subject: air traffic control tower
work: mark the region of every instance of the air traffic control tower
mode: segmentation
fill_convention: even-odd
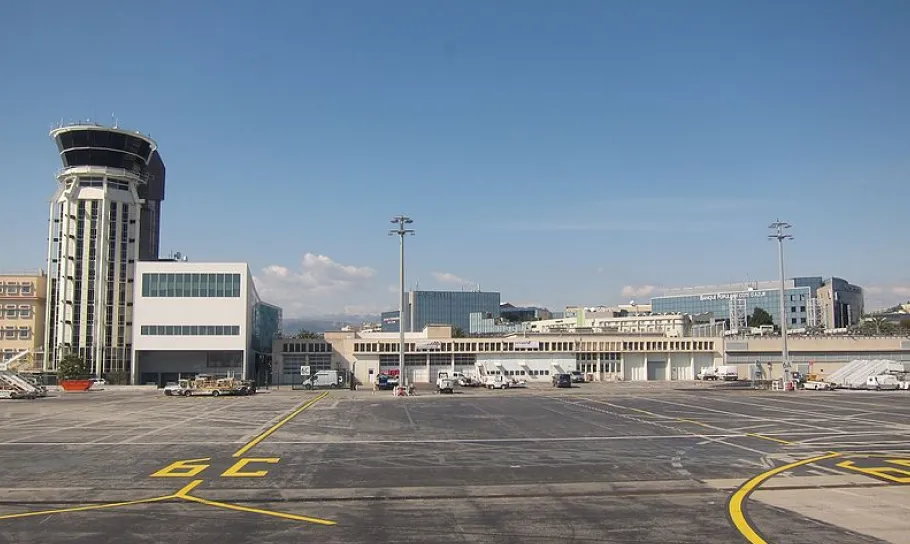
[[[160,207],[165,195],[165,168],[154,141],[141,133],[94,124],[73,124],[53,129],[50,134],[57,144],[63,167],[57,174],[58,187],[50,205],[48,248],[48,298],[44,366],[46,371],[55,371],[60,360],[68,353],[85,358],[96,376],[126,373],[130,369],[134,263],[138,260],[157,260],[159,251]]]

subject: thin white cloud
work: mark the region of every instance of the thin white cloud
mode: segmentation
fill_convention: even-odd
[[[362,290],[369,285],[375,274],[374,269],[364,266],[348,265],[337,262],[327,256],[310,253],[306,253],[302,258],[299,272],[280,265],[271,265],[262,269],[260,274],[254,278],[259,294],[264,300],[282,307],[285,316],[292,317],[333,313],[344,307],[343,302],[337,300],[346,294]]]
[[[894,286],[891,288],[891,292],[896,295],[904,297],[910,297],[910,286]]]
[[[662,288],[654,285],[625,285],[621,291],[621,296],[626,298],[633,297],[647,297],[657,295],[662,291]]]
[[[433,272],[432,275],[437,282],[448,285],[469,286],[473,286],[477,283],[448,272]]]

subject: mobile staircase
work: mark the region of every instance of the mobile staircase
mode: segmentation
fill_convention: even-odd
[[[47,389],[24,375],[16,372],[20,365],[25,362],[28,350],[20,353],[8,360],[0,363],[0,398],[33,398],[47,396]]]
[[[838,388],[849,389],[864,389],[869,377],[885,374],[889,374],[903,372],[904,368],[903,364],[894,360],[878,359],[872,360],[854,360],[827,376],[825,381],[833,385]]]

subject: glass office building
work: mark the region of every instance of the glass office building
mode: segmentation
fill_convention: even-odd
[[[399,332],[399,310],[391,310],[393,311],[381,312],[381,332]]]
[[[779,296],[779,281],[749,282],[748,283],[693,287],[670,290],[664,295],[652,298],[651,303],[653,313],[713,314],[714,319],[736,321],[737,315],[751,316],[756,308],[761,308],[770,314],[775,324],[780,325]],[[822,277],[799,277],[785,281],[785,310],[788,328],[800,328],[823,323],[814,307],[817,303],[816,291],[824,285]]]
[[[448,325],[459,328],[467,334],[470,329],[470,314],[475,313],[482,313],[495,318],[500,317],[500,305],[501,295],[497,292],[465,291],[412,291],[407,293],[408,304],[406,309],[404,322],[407,326],[406,331],[421,332],[427,325]],[[398,311],[383,312],[381,316],[383,332],[398,332],[399,328]]]

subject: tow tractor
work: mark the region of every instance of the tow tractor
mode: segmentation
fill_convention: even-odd
[[[454,393],[455,381],[452,377],[450,377],[448,371],[439,371],[436,383],[438,393]]]

